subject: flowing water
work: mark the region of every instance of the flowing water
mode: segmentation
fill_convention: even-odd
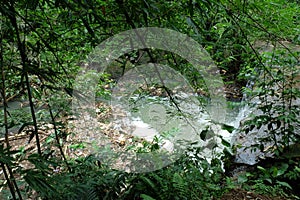
[[[119,104],[112,103],[113,108],[120,107],[115,110],[114,125],[113,129],[125,132],[122,127],[131,127],[131,136],[142,138],[150,142],[156,137],[161,138],[161,148],[171,152],[178,146],[184,146],[184,149],[188,148],[191,144],[203,147],[201,157],[211,159],[214,153],[223,151],[224,147],[221,143],[222,139],[226,140],[233,145],[240,144],[244,146],[249,146],[258,142],[256,133],[245,136],[239,129],[244,120],[248,118],[251,112],[256,112],[255,107],[250,105],[259,103],[256,97],[250,100],[245,95],[242,102],[227,108],[225,124],[236,128],[231,134],[226,130],[222,129],[221,124],[214,123],[203,105],[199,101],[196,95],[181,93],[174,96],[181,111],[166,97],[145,96],[142,98],[132,95],[129,103],[125,103],[126,107]],[[235,162],[254,165],[262,155],[256,152],[252,152],[244,148],[238,148],[237,151]],[[18,110],[23,116],[28,115],[30,120],[29,108],[23,106],[24,102],[16,101],[8,103],[9,113]],[[9,132],[16,133],[21,126],[21,122],[15,122],[16,125],[10,128]],[[120,115],[122,109],[125,115]],[[253,83],[249,82],[249,88]],[[206,132],[206,136],[200,134]]]
[[[155,136],[162,136],[162,147],[168,151],[174,150],[174,144],[176,141],[185,140],[186,144],[197,141],[201,143],[201,145],[207,145],[209,140],[205,141],[201,140],[199,136],[203,130],[208,130],[215,135],[220,136],[230,142],[233,134],[221,129],[221,127],[212,123],[210,116],[199,102],[195,95],[181,93],[181,94],[174,96],[179,103],[180,111],[172,104],[168,98],[154,97],[148,96],[138,100],[138,96],[132,96],[130,105],[126,108],[120,108],[115,111],[114,125],[113,129],[122,131],[123,126],[132,127],[131,135],[151,141],[153,140]],[[18,121],[13,120],[12,127],[10,127],[9,132],[11,134],[17,133],[23,122],[22,121],[30,120],[30,110],[26,102],[16,100],[8,103],[8,113],[15,115],[16,119],[21,116],[22,119]],[[244,119],[249,107],[246,104],[244,107],[236,106],[228,110],[226,118],[227,124],[237,128],[239,124],[240,120]],[[119,117],[120,109],[125,110],[125,116]],[[4,134],[4,128],[2,128],[2,134]],[[116,107],[121,105],[112,105]],[[217,143],[221,141],[214,141]]]
[[[161,147],[162,148],[170,152],[174,151],[174,148],[179,147],[185,149],[189,148],[193,146],[197,147],[201,147],[202,151],[197,155],[210,161],[217,153],[222,153],[224,147],[221,143],[223,139],[231,143],[234,133],[230,133],[226,130],[222,129],[222,125],[215,122],[206,110],[205,105],[201,104],[195,95],[182,93],[179,95],[174,94],[174,97],[177,101],[180,111],[170,102],[169,98],[165,98],[149,96],[145,96],[139,100],[137,95],[132,97],[134,100],[130,107],[126,109],[124,107],[117,109],[116,116],[120,114],[119,110],[125,110],[126,116],[122,115],[121,117],[115,117],[115,125],[114,129],[121,129],[121,127],[132,127],[132,135],[143,138],[150,142],[156,137],[162,138]],[[226,115],[225,124],[233,127],[237,129],[239,126],[241,120],[244,119],[249,112],[249,107],[240,103],[235,103],[235,105],[228,108]],[[202,135],[205,131],[206,135]],[[115,108],[117,105],[113,105]]]

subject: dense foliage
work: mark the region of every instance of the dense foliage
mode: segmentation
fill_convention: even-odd
[[[207,199],[218,198],[231,189],[240,187],[271,195],[293,196],[300,187],[298,182],[300,174],[299,151],[294,152],[299,142],[299,103],[294,103],[299,97],[299,50],[294,50],[292,45],[300,45],[300,1],[271,0],[257,1],[224,0],[220,1],[193,0],[173,1],[145,0],[141,1],[135,0],[29,0],[0,0],[0,38],[1,98],[2,102],[1,127],[0,162],[1,166],[0,181],[1,199],[189,199]],[[92,155],[74,158],[67,156],[64,150],[68,136],[71,135],[66,123],[73,117],[70,109],[74,79],[81,66],[85,64],[87,56],[94,48],[106,39],[118,33],[140,27],[159,27],[168,28],[186,34],[194,39],[207,50],[217,65],[227,88],[237,87],[249,96],[257,96],[262,103],[259,107],[260,112],[246,123],[243,132],[249,132],[265,126],[266,136],[259,139],[255,147],[262,150],[266,148],[262,142],[274,142],[274,148],[268,149],[277,155],[268,164],[258,164],[255,169],[238,176],[237,180],[228,177],[222,170],[222,161],[214,159],[210,162],[196,155],[201,149],[192,149],[171,165],[153,172],[141,174],[126,173],[111,169]],[[122,56],[103,74],[98,86],[97,97],[108,98],[110,91],[117,79],[123,75],[126,70],[140,64],[155,60],[167,64],[184,75],[196,91],[201,91],[201,95],[208,96],[202,78],[183,58],[160,50],[151,49],[132,52]],[[31,147],[25,148],[28,144],[20,144],[13,146],[11,130],[19,137],[25,137]],[[261,55],[257,48],[262,40],[269,42],[274,48]],[[226,94],[227,100],[240,101],[242,97],[241,91]],[[232,155],[227,151],[222,158],[226,167],[232,165]],[[27,105],[18,109],[10,109],[15,99]],[[71,149],[75,150],[85,148],[80,144],[72,143]],[[255,82],[255,91],[246,87],[249,81]],[[43,137],[48,130],[51,134]],[[144,59],[139,58],[146,53]]]

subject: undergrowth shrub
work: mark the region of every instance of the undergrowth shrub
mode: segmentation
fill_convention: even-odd
[[[259,72],[259,76],[251,93],[252,114],[243,125],[242,130],[247,134],[255,134],[258,142],[256,144],[246,147],[252,150],[261,152],[259,160],[255,172],[247,173],[243,174],[240,178],[241,182],[251,185],[252,189],[271,195],[285,195],[299,190],[299,185],[294,181],[299,179],[299,148],[300,131],[299,127],[300,101],[299,83],[300,79],[299,72],[299,51],[283,46],[276,48],[276,44],[272,51],[263,53],[260,65],[256,65],[255,73]]]
[[[257,82],[252,94],[255,97],[249,102],[255,104],[252,115],[249,120],[247,120],[243,129],[246,133],[256,131],[259,142],[252,147],[263,152],[268,152],[277,156],[284,156],[284,151],[290,148],[290,146],[299,142],[299,117],[300,111],[299,107],[300,103],[299,100],[300,96],[299,87],[299,66],[298,53],[291,54],[286,50],[273,50],[275,51],[265,53],[263,57],[263,63],[267,63],[262,67],[260,79]]]
[[[147,173],[142,173],[138,174],[119,171],[110,168],[93,156],[84,157],[68,161],[68,165],[64,162],[48,158],[44,155],[32,154],[27,159],[30,163],[34,165],[34,168],[25,169],[18,167],[17,171],[24,179],[18,184],[23,185],[22,195],[27,198],[56,199],[92,199],[109,199],[113,200],[120,199],[173,199],[210,199],[213,197],[219,197],[227,188],[223,185],[225,179],[220,160],[216,159],[209,162],[202,158],[193,155],[193,159],[187,155],[182,156],[179,160],[172,164],[159,170]],[[13,162],[13,156],[9,157],[5,156],[5,160],[10,163]],[[11,198],[8,194],[7,199]]]

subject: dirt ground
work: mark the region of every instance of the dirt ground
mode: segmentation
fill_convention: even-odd
[[[229,192],[223,195],[220,200],[289,200],[289,199],[282,197],[271,197],[269,196],[256,194],[252,192],[243,190],[244,189],[234,189]]]

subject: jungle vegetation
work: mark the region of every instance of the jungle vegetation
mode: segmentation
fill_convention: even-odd
[[[299,188],[300,168],[298,147],[299,137],[299,49],[293,48],[300,44],[300,2],[296,0],[185,0],[179,1],[165,0],[0,0],[0,46],[1,90],[0,191],[0,199],[146,199],[232,199],[242,191],[248,196],[254,194],[266,199],[299,199]],[[71,101],[78,92],[72,90],[76,75],[86,63],[88,56],[99,44],[120,32],[143,27],[154,27],[167,28],[187,35],[199,43],[210,55],[218,68],[224,82],[227,100],[233,104],[241,103],[243,96],[257,96],[263,102],[259,108],[261,112],[246,122],[242,130],[246,133],[265,125],[267,137],[259,138],[255,148],[266,149],[263,142],[270,141],[275,143],[274,147],[267,150],[274,152],[273,158],[260,162],[233,176],[231,172],[238,166],[233,160],[235,147],[227,141],[222,141],[226,149],[221,159],[207,160],[197,156],[201,148],[191,149],[175,162],[161,169],[147,173],[132,173],[116,170],[109,167],[94,155],[84,153],[85,144],[74,141],[69,141],[70,135],[76,135],[67,124],[77,117],[72,114]],[[97,98],[109,98],[110,93],[117,81],[128,69],[140,64],[152,61],[164,63],[183,74],[194,88],[203,96],[207,96],[206,90],[203,86],[203,79],[187,62],[178,55],[156,49],[141,49],[121,56],[102,74],[98,84]],[[139,151],[152,151],[156,149],[159,140],[140,146]],[[100,119],[104,124],[108,110],[104,108],[100,111]],[[266,43],[273,47],[267,52],[261,53],[261,48]],[[246,87],[250,80],[254,84],[254,88]],[[17,109],[12,109],[14,103],[18,103]],[[70,152],[75,152],[76,156],[71,156]],[[232,127],[224,127],[231,131]]]

